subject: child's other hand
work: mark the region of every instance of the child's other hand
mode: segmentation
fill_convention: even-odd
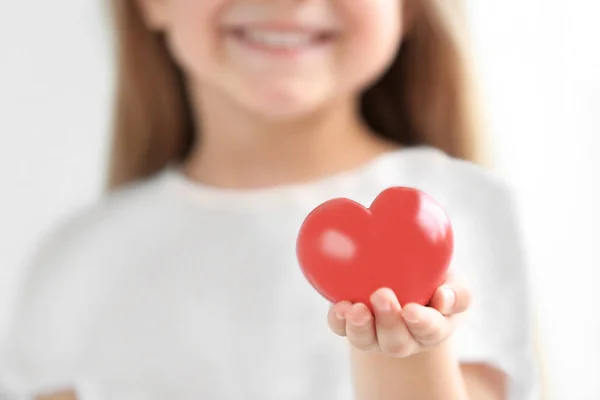
[[[328,315],[329,326],[338,335],[347,337],[350,342],[355,348],[365,351],[374,351],[395,357],[407,357],[433,347],[440,345],[451,335],[453,327],[453,315],[466,311],[469,306],[471,295],[467,288],[451,277],[444,284],[437,289],[431,300],[430,305],[426,307],[416,304],[408,304],[402,309],[393,291],[383,288],[376,291],[371,297],[374,313],[369,310],[365,304],[342,301],[332,306]]]

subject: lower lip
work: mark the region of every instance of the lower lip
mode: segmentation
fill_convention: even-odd
[[[330,47],[334,41],[333,37],[324,38],[312,41],[312,42],[296,46],[291,46],[287,47],[283,46],[276,46],[251,40],[242,35],[234,33],[228,33],[228,36],[235,44],[240,46],[247,50],[267,56],[279,58],[295,58],[300,57],[306,54],[322,52]]]

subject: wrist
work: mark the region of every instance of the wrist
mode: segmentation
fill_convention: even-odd
[[[439,346],[404,358],[397,358],[379,353],[366,353],[359,350],[352,350],[353,365],[359,389],[359,399],[368,398],[385,400],[393,398],[389,393],[402,393],[409,387],[411,393],[422,395],[429,399],[460,400],[467,399],[466,392],[458,358],[454,354],[452,347],[448,341]],[[373,390],[379,391],[376,397],[369,397],[368,393]],[[361,384],[361,382],[378,382],[374,385]],[[365,388],[365,392],[360,394],[361,388]]]

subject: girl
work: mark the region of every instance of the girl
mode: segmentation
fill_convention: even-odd
[[[474,165],[476,117],[470,95],[462,13],[458,1],[442,0],[114,0],[119,68],[115,132],[110,171],[110,195],[101,203],[75,217],[55,231],[39,249],[20,292],[2,359],[1,378],[14,390],[42,399],[151,399],[470,400],[531,399],[536,397],[531,350],[527,287],[511,196],[505,184]],[[295,239],[301,223],[312,208],[333,197],[349,197],[367,206],[381,190],[394,185],[417,186],[442,202],[454,224],[456,244],[451,271],[469,278],[469,288],[451,278],[434,294],[429,307],[399,304],[393,292],[383,288],[372,294],[373,314],[363,304],[340,303],[330,307],[305,281],[295,261]],[[467,310],[451,336],[455,316]]]

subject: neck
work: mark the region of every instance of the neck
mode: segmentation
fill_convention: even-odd
[[[198,96],[195,103],[201,132],[197,132],[198,141],[186,165],[187,174],[192,178],[211,185],[225,187],[260,187],[305,181],[352,168],[368,161],[389,147],[369,131],[359,119],[356,102],[349,100],[333,102],[321,110],[297,119],[267,119],[245,110],[233,101],[221,98],[203,86],[202,96]]]

